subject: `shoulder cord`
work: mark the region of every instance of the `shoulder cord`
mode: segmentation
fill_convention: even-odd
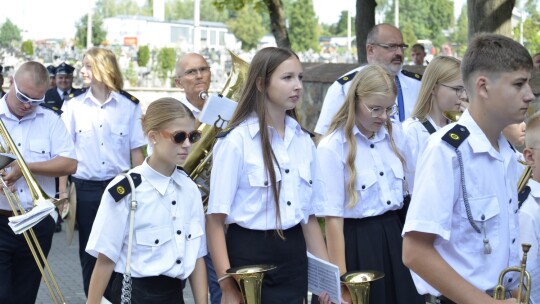
[[[121,173],[121,175],[125,176],[129,183],[131,190],[130,216],[129,223],[128,246],[125,272],[123,276],[121,299],[121,304],[127,304],[131,303],[131,299],[132,283],[130,269],[130,263],[132,247],[132,243],[134,224],[134,214],[137,207],[137,202],[135,198],[135,188],[134,183],[131,177],[128,173]]]
[[[484,222],[482,221],[482,229],[479,228],[474,221],[471,213],[470,206],[466,189],[464,168],[463,161],[461,153],[458,148],[455,149],[458,159],[460,170],[461,181],[463,196],[464,203],[467,215],[468,220],[470,224],[477,233],[483,233],[484,237],[483,241],[484,245],[484,254],[491,254],[491,247],[488,239],[486,233]],[[484,216],[482,216],[482,220],[484,221]]]

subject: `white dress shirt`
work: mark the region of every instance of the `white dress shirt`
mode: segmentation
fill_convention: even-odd
[[[189,102],[185,96],[181,97],[183,98],[180,98],[180,102],[190,109],[196,119],[198,119],[199,115],[200,115],[201,111],[190,102]]]
[[[208,209],[208,214],[218,213],[227,214],[225,224],[235,223],[247,229],[260,230],[270,230],[277,229],[276,222],[274,197],[270,186],[271,182],[268,177],[263,162],[258,119],[253,114],[223,138],[218,139],[213,149],[213,165],[210,186],[210,193]],[[326,198],[319,171],[315,147],[310,135],[303,130],[296,120],[287,116],[285,120],[285,135],[283,140],[272,127],[268,127],[271,144],[279,165],[274,164],[276,179],[279,184],[280,194],[279,198],[281,222],[281,229],[288,229],[300,223],[307,223],[309,216],[313,214],[312,205],[323,202]]]
[[[119,93],[112,92],[107,100],[102,104],[92,95],[91,88],[87,92],[76,97],[63,105],[62,109],[63,113],[61,117],[70,133],[75,145],[79,162],[77,171],[73,176],[80,179],[97,181],[110,179],[114,177],[120,172],[128,170],[131,166],[131,150],[146,145],[146,140],[144,136],[141,124],[142,109],[140,105],[133,102]]]
[[[38,106],[36,107],[35,111],[25,116],[20,120],[10,112],[5,99],[6,96],[0,100],[0,116],[6,128],[26,163],[41,162],[50,160],[57,157],[64,157],[76,159],[75,148],[63,123],[60,118],[60,116],[51,110]],[[23,176],[15,182],[14,187],[24,209],[30,209],[33,204],[27,183]],[[55,197],[55,178],[52,177],[33,174],[41,188],[51,197]],[[12,210],[3,194],[0,197],[0,209],[5,210]],[[8,148],[3,139],[0,139],[2,145],[6,150]]]
[[[414,188],[414,173],[416,170],[416,166],[418,159],[425,148],[428,139],[430,135],[429,131],[425,127],[422,122],[415,117],[410,117],[403,122],[403,129],[409,146],[411,150],[412,157],[410,162],[408,164],[409,171],[413,174],[408,184],[409,186],[409,190],[412,192]],[[437,132],[440,128],[432,119],[428,114],[427,119]]]
[[[540,252],[539,248],[540,244],[540,183],[530,178],[527,185],[532,189],[529,195],[522,205],[519,211],[520,237],[520,243],[527,243],[532,245],[528,254],[528,261],[540,261]]]
[[[352,208],[347,207],[348,197],[346,190],[349,178],[346,160],[347,160],[349,147],[343,128],[338,129],[322,139],[318,146],[317,151],[324,183],[326,187],[328,202],[316,206],[316,216],[335,216],[347,218],[362,218],[380,215],[388,211],[400,209],[403,203],[404,193],[404,179],[406,175],[402,164],[390,145],[390,135],[384,126],[375,134],[374,138],[369,139],[354,126],[353,133],[357,141],[355,163],[357,175],[355,186],[359,199],[356,205]],[[406,160],[411,159],[399,123],[393,123],[392,133],[397,147]]]
[[[403,232],[417,231],[436,235],[434,247],[444,260],[466,280],[479,289],[485,291],[493,289],[497,283],[500,271],[509,266],[518,265],[519,259],[519,239],[517,187],[518,175],[516,155],[502,134],[498,138],[499,152],[494,149],[485,135],[467,110],[459,120],[459,124],[467,128],[470,134],[459,147],[464,165],[466,189],[472,217],[477,227],[485,227],[485,232],[492,250],[490,254],[484,254],[484,234],[475,231],[468,219],[463,197],[462,185],[457,153],[451,145],[441,139],[456,123],[447,125],[431,136],[417,166],[414,191]],[[413,279],[420,294],[441,294],[413,272]],[[507,287],[516,277],[510,273],[504,283]]]
[[[343,84],[343,85],[336,80],[329,88],[326,93],[318,120],[314,132],[322,135],[326,134],[333,118],[343,104],[352,83],[352,79]],[[405,113],[405,118],[408,118],[412,113],[416,103],[421,84],[421,82],[405,75],[399,71],[398,76],[402,90]],[[360,71],[364,66],[361,66],[344,74],[346,75],[356,71]],[[396,105],[398,103],[397,96],[396,97]]]
[[[200,193],[194,182],[182,170],[175,170],[171,176],[164,176],[150,167],[146,161],[141,165],[129,171],[141,175],[142,182],[136,189],[137,208],[135,212],[132,247],[131,266],[132,276],[136,278],[163,275],[174,278],[186,279],[194,270],[196,260],[207,253],[205,231],[204,213]],[[125,269],[128,245],[130,203],[131,195],[126,195],[117,203],[107,190],[103,196],[92,229],[86,249],[88,253],[95,257],[100,253],[105,255],[115,263],[115,272],[124,273]],[[117,177],[109,184],[108,188],[114,187],[123,177]]]

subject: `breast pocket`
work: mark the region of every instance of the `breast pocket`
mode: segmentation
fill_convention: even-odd
[[[300,191],[299,196],[302,200],[303,209],[308,209],[311,204],[311,200],[313,191],[312,189],[313,183],[311,171],[311,167],[307,164],[298,168],[300,180],[299,191]]]
[[[359,194],[360,199],[359,204],[362,204],[362,202],[367,202],[377,200],[378,196],[378,192],[376,184],[377,184],[377,177],[373,171],[362,171],[357,174],[356,189]]]
[[[50,146],[47,141],[43,140],[32,140],[29,144],[29,149],[31,153],[31,157],[30,161],[45,161],[50,159]]]
[[[497,198],[494,196],[480,198],[469,199],[469,201],[471,219],[480,230],[480,234],[474,229],[469,220],[468,213],[463,200],[460,200],[460,233],[459,238],[462,244],[461,243],[460,249],[466,252],[484,254],[484,231],[485,229],[486,238],[489,242],[490,246],[494,250],[498,247],[500,234],[500,207]]]
[[[404,194],[403,183],[404,185],[404,172],[403,167],[400,162],[399,164],[395,164],[391,167],[394,175],[394,179],[391,186],[394,197],[400,202],[403,200]]]
[[[125,147],[128,143],[129,134],[128,133],[128,126],[123,124],[116,124],[111,126],[111,132],[112,140],[115,145]]]
[[[250,211],[255,211],[260,210],[262,205],[269,201],[269,198],[272,198],[272,182],[269,177],[265,169],[260,167],[253,170],[248,173],[248,178],[249,184],[256,192],[254,201],[246,204],[246,209]],[[278,168],[274,168],[276,175],[276,183],[281,183],[281,176],[280,172]],[[273,204],[273,198],[272,201]]]
[[[153,269],[151,273],[156,273],[163,272],[170,267],[170,263],[155,263],[156,260],[173,261],[174,258],[171,246],[172,232],[170,227],[166,226],[152,228],[135,231],[136,238],[137,252],[135,256],[139,257],[136,262],[140,265],[148,264],[152,263],[155,267],[163,269]]]

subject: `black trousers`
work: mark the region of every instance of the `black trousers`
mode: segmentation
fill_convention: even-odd
[[[35,303],[41,279],[41,274],[35,260],[23,235],[16,235],[8,225],[8,217],[0,215],[0,303],[5,304],[31,304]],[[47,256],[50,250],[55,228],[55,222],[51,216],[47,216],[40,222],[33,227],[34,232],[42,249],[45,256]]]
[[[155,277],[136,278],[132,278],[131,304],[184,304],[182,280],[165,276],[153,276]],[[121,298],[123,274],[113,272],[110,283],[112,282],[110,293],[111,297],[107,298],[114,304],[121,303]]]
[[[307,264],[306,245],[301,225],[299,224],[294,227],[283,231],[286,240],[281,239],[274,230],[263,231],[246,229],[232,223],[228,228],[226,236],[227,249],[231,266],[235,267],[259,264],[271,264],[278,267],[265,273],[261,292],[262,304],[297,304],[304,303],[307,293]]]
[[[91,276],[97,259],[85,252],[86,247],[92,227],[94,221],[97,213],[102,196],[107,186],[111,180],[101,181],[93,181],[83,180],[73,177],[71,178],[75,184],[77,199],[76,218],[79,234],[79,254],[82,271],[84,291],[87,297]]]

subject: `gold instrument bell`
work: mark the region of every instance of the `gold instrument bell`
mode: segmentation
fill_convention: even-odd
[[[263,278],[265,272],[272,270],[277,267],[273,265],[249,265],[233,268],[228,269],[226,273],[233,277],[239,286],[241,292],[244,300],[244,304],[261,304],[261,291]]]
[[[517,299],[519,304],[528,304],[530,301],[530,295],[532,286],[530,273],[526,269],[527,259],[527,255],[531,247],[531,244],[522,244],[523,255],[520,267],[509,267],[501,271],[499,278],[498,284],[494,290],[494,299],[500,300],[504,300],[506,291],[503,284],[505,275],[510,272],[517,272],[520,274],[518,288],[518,292]],[[525,291],[525,295],[523,298],[523,291]]]
[[[357,271],[353,272],[348,272],[340,277],[341,282],[347,287],[351,295],[352,300],[353,304],[369,304],[370,286],[371,283],[384,277],[384,273],[377,271]]]
[[[463,113],[464,112],[458,111],[447,111],[443,112],[443,114],[444,118],[445,117],[452,122],[457,122],[460,118]]]

